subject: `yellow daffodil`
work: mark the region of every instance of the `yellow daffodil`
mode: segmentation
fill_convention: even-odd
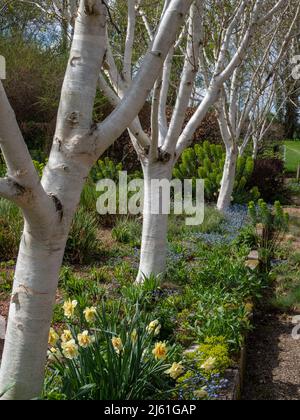
[[[152,353],[156,359],[162,359],[166,358],[168,351],[167,346],[165,342],[157,342],[155,345],[154,350],[153,348]]]
[[[84,311],[85,318],[88,323],[92,323],[94,322],[96,318],[97,310],[95,307],[87,307]]]
[[[194,396],[198,399],[204,399],[208,397],[208,394],[205,388],[204,388],[194,391]]]
[[[206,371],[210,371],[214,369],[216,361],[216,358],[211,357],[209,358],[202,364],[201,369],[205,370]]]
[[[154,336],[158,336],[160,333],[161,329],[161,325],[158,325],[155,330],[154,332]]]
[[[138,334],[136,329],[134,329],[131,334],[131,339],[134,344],[136,343],[138,338]]]
[[[55,330],[52,328],[51,327],[49,334],[48,344],[52,347],[55,347],[59,339],[59,337]]]
[[[66,358],[71,360],[77,358],[79,353],[78,350],[78,345],[76,344],[74,339],[73,339],[68,342],[64,343],[62,343],[63,354]]]
[[[120,354],[123,350],[123,345],[122,341],[120,337],[113,337],[111,341],[114,349],[117,354]]]
[[[70,330],[64,330],[63,334],[61,336],[61,341],[64,342],[64,343],[69,341],[73,339],[73,338],[72,334]]]
[[[64,311],[64,315],[69,319],[71,319],[74,315],[75,310],[78,304],[79,303],[75,300],[71,301],[70,299],[66,301],[63,306]]]
[[[182,362],[178,362],[180,363],[173,363],[173,364],[170,369],[168,369],[165,373],[171,377],[171,378],[175,380],[183,374],[185,370],[182,364]]]
[[[47,354],[48,354],[48,360],[51,362],[53,362],[57,360],[58,359],[59,361],[62,357],[62,355],[59,349],[53,347],[53,348],[50,349]]]
[[[80,347],[85,348],[89,347],[94,341],[94,337],[89,335],[89,332],[87,331],[82,332],[84,333],[78,334],[78,342]]]
[[[158,320],[155,320],[151,322],[150,323],[146,329],[149,334],[151,334],[158,335],[160,331],[161,327]]]

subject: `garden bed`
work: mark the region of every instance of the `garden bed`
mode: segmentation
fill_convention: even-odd
[[[88,265],[65,265],[61,272],[54,314],[44,394],[45,399],[210,399],[237,399],[240,394],[243,375],[245,338],[252,327],[251,318],[253,303],[259,300],[269,283],[268,275],[259,273],[256,266],[244,264],[248,261],[255,262],[256,254],[250,254],[249,238],[253,234],[247,226],[247,209],[243,206],[236,206],[223,216],[211,207],[207,209],[204,224],[199,227],[186,227],[184,219],[171,217],[168,236],[169,242],[167,273],[163,282],[153,278],[147,279],[144,285],[138,286],[134,284],[139,261],[141,224],[139,219],[122,220],[116,223],[112,231],[105,228],[105,237],[110,246],[98,251],[99,259]],[[8,298],[12,263],[1,265],[0,293]],[[199,350],[187,358],[185,350],[197,345]],[[101,227],[97,232],[97,237],[103,236]],[[86,316],[91,310],[92,323]],[[115,383],[115,378],[121,378],[121,383]],[[136,388],[135,383],[144,384]]]

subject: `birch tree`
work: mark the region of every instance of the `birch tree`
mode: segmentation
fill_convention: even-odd
[[[217,206],[220,211],[224,211],[229,207],[233,193],[238,155],[243,153],[252,137],[254,141],[254,156],[257,152],[258,140],[265,132],[268,114],[273,104],[276,85],[276,78],[281,63],[285,58],[293,39],[294,28],[299,19],[300,5],[294,8],[295,2],[287,2],[280,16],[274,18],[267,27],[257,31],[256,35],[260,42],[259,48],[249,50],[244,64],[236,68],[231,77],[223,87],[220,99],[215,107],[222,137],[226,152],[226,157]],[[281,41],[280,37],[283,28],[286,32]],[[288,21],[288,27],[285,26]]]
[[[246,53],[258,28],[279,13],[285,2],[281,0],[265,2],[259,0],[226,2],[226,6],[216,1],[195,0],[191,7],[188,22],[166,59],[161,73],[157,79],[152,95],[151,134],[144,131],[137,117],[129,128],[129,133],[138,155],[144,172],[144,201],[142,242],[139,273],[136,281],[141,282],[147,277],[164,273],[166,264],[168,216],[161,211],[154,215],[151,208],[158,199],[157,207],[162,208],[162,197],[154,197],[150,182],[155,181],[171,180],[173,169],[181,154],[191,143],[195,132],[208,112],[218,99],[225,83],[241,64]],[[133,38],[137,17],[142,18],[151,43],[153,34],[142,1],[129,0],[127,3],[131,16],[127,31],[127,40],[124,50],[124,61],[121,73],[115,62],[112,46],[108,44],[105,66],[100,77],[100,86],[116,107],[131,83],[130,72],[133,68],[131,60],[133,44],[129,41]],[[177,98],[170,122],[167,118],[168,95],[170,91],[172,68],[177,53],[183,54],[182,73],[177,88]],[[199,90],[199,78],[201,77],[204,87],[200,87],[202,98],[192,118],[185,124],[185,115],[195,91]],[[239,42],[235,43],[237,31],[240,35]],[[211,46],[212,42],[214,45],[213,52]]]
[[[0,373],[0,394],[8,388],[2,399],[29,399],[39,396],[42,388],[47,350],[48,337],[58,281],[59,272],[72,219],[80,199],[82,189],[91,167],[101,155],[130,124],[144,104],[161,70],[164,61],[175,40],[178,29],[183,23],[192,0],[171,0],[165,10],[152,42],[130,87],[126,92],[117,109],[99,125],[92,122],[92,114],[100,70],[106,51],[107,5],[100,0],[81,0],[76,20],[70,56],[62,89],[56,129],[51,152],[41,181],[36,171],[9,103],[2,85],[0,83],[0,144],[7,168],[7,177],[0,179],[0,196],[13,202],[21,208],[24,216],[24,228],[15,273],[3,356]]]
[[[257,159],[260,148],[263,144],[266,135],[276,121],[280,120],[280,114],[290,100],[290,98],[299,96],[300,90],[296,82],[292,84],[288,91],[287,86],[281,79],[281,75],[278,71],[274,76],[271,83],[251,111],[249,118],[244,129],[243,141],[241,146],[239,148],[239,156],[243,155],[248,144],[252,139],[252,156],[254,160]],[[292,78],[290,66],[289,64],[289,73],[288,78]]]

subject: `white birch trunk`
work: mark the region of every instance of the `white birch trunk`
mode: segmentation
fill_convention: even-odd
[[[9,387],[9,391],[4,394],[2,400],[28,400],[39,396],[42,388],[49,333],[59,274],[70,225],[80,199],[80,195],[86,178],[95,159],[93,143],[95,139],[91,132],[92,121],[91,119],[98,78],[98,70],[105,52],[105,32],[106,10],[100,2],[93,2],[93,10],[87,10],[87,3],[82,1],[77,21],[71,54],[63,86],[54,143],[41,183],[36,174],[31,174],[33,165],[29,160],[27,150],[23,150],[27,160],[17,159],[17,152],[26,146],[19,131],[15,128],[19,144],[15,144],[15,150],[11,151],[12,141],[16,141],[6,129],[4,115],[0,115],[3,120],[0,135],[7,139],[0,144],[7,164],[9,177],[18,184],[24,198],[16,197],[24,213],[25,225],[16,268],[0,375],[0,393]],[[18,127],[15,118],[2,91],[1,99],[13,127]]]
[[[67,185],[64,179],[50,169],[46,170],[45,190],[55,197],[64,197],[63,211],[57,198],[53,199],[53,207],[56,211],[56,217],[49,219],[48,227],[41,225],[39,219],[26,222],[26,210],[25,213],[25,225],[19,252],[15,274],[3,355],[0,373],[0,390],[10,389],[1,399],[6,400],[26,400],[39,396],[42,388],[48,343],[48,338],[59,275],[70,225],[79,201],[85,177],[88,173],[89,167],[84,170],[77,165],[73,165]],[[55,178],[56,186],[51,183]]]
[[[52,310],[54,302],[60,268],[64,251],[65,237],[58,239],[37,237],[31,234],[27,224],[22,238],[16,270],[8,324],[2,361],[0,379],[0,389],[5,390],[9,386],[9,391],[3,396],[2,400],[27,400],[39,395],[42,388],[47,351],[49,328],[52,318]]]
[[[139,272],[137,278],[137,282],[141,283],[152,275],[158,276],[164,273],[166,268],[167,244],[168,214],[162,214],[162,193],[157,197],[151,187],[152,180],[166,180],[170,181],[172,172],[172,163],[157,162],[153,163],[148,161],[142,163],[144,175],[144,201],[142,242],[140,260]],[[152,214],[153,204],[159,200],[159,214]]]
[[[217,206],[218,210],[223,211],[227,210],[231,204],[234,187],[236,170],[236,166],[238,157],[238,150],[235,148],[231,148],[226,150],[226,158],[223,173],[223,177],[221,183],[221,187],[218,199]]]
[[[258,141],[258,139],[254,134],[253,139],[253,151],[252,156],[254,160],[256,160],[258,155],[259,146]]]

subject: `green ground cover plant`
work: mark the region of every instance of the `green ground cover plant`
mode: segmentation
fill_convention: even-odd
[[[103,266],[77,270],[69,266],[62,270],[59,288],[60,292],[55,311],[52,334],[49,343],[49,357],[44,399],[106,399],[119,399],[123,398],[138,399],[156,398],[163,399],[215,399],[226,386],[224,371],[232,365],[243,343],[245,333],[252,328],[250,320],[254,302],[260,299],[265,288],[269,286],[268,275],[250,271],[243,263],[250,248],[247,244],[210,245],[198,240],[194,228],[182,225],[179,230],[174,229],[175,219],[170,225],[168,271],[166,279],[148,278],[143,286],[134,284],[137,268],[139,249],[128,247],[127,241],[117,241],[118,252],[111,252]],[[213,236],[220,226],[224,216],[220,217],[217,224],[213,217],[215,210],[210,210],[207,215],[206,228]],[[68,342],[67,346],[61,336],[67,331]],[[162,359],[154,357],[155,350],[162,353]],[[130,231],[132,221],[122,220],[123,225],[127,223]]]

